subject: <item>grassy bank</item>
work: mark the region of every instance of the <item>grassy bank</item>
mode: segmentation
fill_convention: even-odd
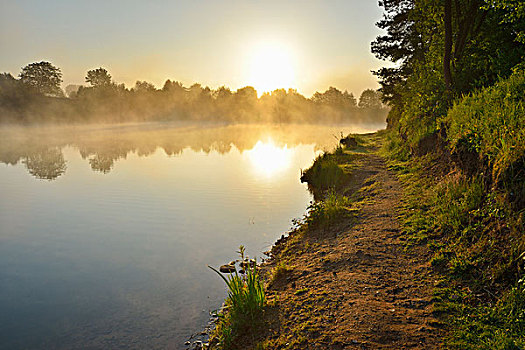
[[[224,349],[292,349],[305,347],[322,348],[308,343],[311,336],[324,346],[341,347],[340,340],[326,332],[326,318],[320,308],[337,308],[343,295],[335,293],[326,286],[299,284],[300,279],[310,269],[330,270],[338,259],[327,257],[324,246],[336,247],[342,244],[339,237],[352,232],[353,225],[360,220],[362,209],[373,205],[375,196],[386,190],[373,174],[360,178],[362,162],[372,150],[383,144],[380,154],[387,160],[388,167],[403,184],[399,192],[393,193],[400,196],[402,205],[397,219],[400,223],[400,237],[406,252],[419,252],[423,247],[431,253],[423,256],[421,261],[431,269],[418,277],[431,283],[431,315],[438,320],[429,322],[443,331],[439,338],[444,348],[457,349],[520,349],[524,347],[525,331],[525,298],[523,276],[525,243],[523,235],[524,212],[517,200],[507,192],[511,188],[491,171],[486,175],[476,172],[467,172],[455,157],[453,148],[447,146],[421,156],[405,158],[395,141],[395,134],[384,131],[376,134],[357,137],[359,145],[349,148],[341,148],[318,158],[313,166],[323,170],[322,162],[334,163],[344,180],[344,186],[319,189],[319,199],[311,204],[307,213],[285,239],[279,240],[273,248],[271,264],[262,266],[261,275],[268,301],[253,319],[233,336],[234,341],[222,342]],[[491,163],[487,162],[483,171],[490,169]],[[227,323],[223,323],[217,330],[221,331]],[[283,321],[283,314],[292,316]]]
[[[421,156],[410,155],[394,130],[390,134],[390,141],[385,153],[390,159],[390,165],[406,185],[405,206],[402,217],[404,228],[413,244],[425,243],[433,250],[432,267],[441,274],[434,291],[435,311],[447,323],[448,335],[443,343],[447,349],[523,349],[525,345],[525,285],[524,281],[525,233],[525,110],[524,106],[525,74],[519,69],[508,79],[459,99],[441,120],[442,131],[433,143],[435,149]]]

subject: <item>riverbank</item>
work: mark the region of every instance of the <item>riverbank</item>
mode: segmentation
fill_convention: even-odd
[[[265,279],[268,304],[261,316],[261,322],[237,339],[233,348],[244,349],[254,348],[279,349],[326,349],[363,348],[367,349],[438,348],[443,331],[441,322],[434,317],[432,299],[435,278],[430,262],[431,254],[425,244],[410,245],[400,221],[404,204],[403,200],[404,186],[380,152],[384,139],[383,132],[358,136],[357,143],[344,148],[339,148],[324,161],[337,163],[343,174],[339,179],[326,178],[339,184],[323,203],[323,207],[313,204],[303,222],[285,238],[278,241],[271,250],[271,259],[260,268]]]

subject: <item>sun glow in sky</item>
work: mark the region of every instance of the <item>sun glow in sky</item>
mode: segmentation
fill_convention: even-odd
[[[282,171],[283,171],[289,168],[291,164],[293,150],[288,148],[286,145],[283,147],[279,147],[274,144],[273,140],[269,139],[266,142],[258,141],[254,147],[250,150],[243,152],[251,162],[256,172],[262,174],[267,177],[271,177]]]
[[[272,42],[261,42],[249,50],[249,74],[246,80],[248,85],[252,86],[258,91],[259,95],[265,92],[269,92],[279,88],[283,88],[287,89],[295,86],[295,67],[292,60],[292,55],[289,47],[282,43]]]

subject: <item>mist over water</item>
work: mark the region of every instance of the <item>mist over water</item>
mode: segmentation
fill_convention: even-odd
[[[374,131],[382,126],[374,125],[356,128],[349,125],[324,126],[274,125],[240,125],[151,123],[147,124],[99,125],[76,127],[26,127],[0,128],[0,185],[3,191],[0,209],[0,348],[12,349],[33,348],[81,349],[88,348],[181,348],[190,335],[204,328],[208,320],[208,311],[219,308],[226,295],[224,283],[206,265],[217,266],[232,260],[239,245],[246,245],[249,255],[260,257],[282,233],[289,229],[292,218],[301,217],[312,196],[299,180],[300,169],[308,167],[318,152],[335,147],[339,133]]]

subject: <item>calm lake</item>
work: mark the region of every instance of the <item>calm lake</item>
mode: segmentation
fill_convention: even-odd
[[[244,245],[251,257],[262,257],[276,239],[291,227],[291,219],[302,217],[312,196],[305,185],[299,182],[300,169],[308,168],[319,151],[335,147],[339,133],[374,131],[384,126],[308,126],[216,125],[137,124],[133,125],[50,128],[0,127],[0,349],[115,349],[182,349],[187,338],[207,326],[210,311],[220,307],[226,295],[224,282],[206,265],[219,266],[235,258],[239,245]]]

